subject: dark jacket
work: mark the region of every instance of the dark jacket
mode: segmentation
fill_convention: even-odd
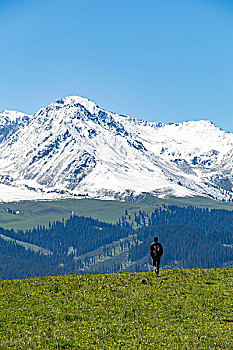
[[[150,254],[153,260],[154,259],[161,258],[161,257],[163,254],[163,248],[162,244],[161,244],[157,242],[153,242],[150,246]]]

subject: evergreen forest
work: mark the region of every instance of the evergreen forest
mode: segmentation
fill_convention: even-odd
[[[171,269],[176,268],[200,268],[233,267],[233,211],[203,208],[170,206],[164,205],[155,207],[153,211],[149,214],[143,211],[131,214],[126,209],[124,214],[116,224],[111,224],[89,218],[72,215],[67,219],[50,223],[48,227],[40,226],[24,231],[0,228],[0,279],[11,279],[26,278],[35,276],[60,275],[79,273],[109,273],[122,271],[127,272],[151,271],[151,259],[149,253],[149,247],[155,235],[159,237],[159,241],[163,244],[164,252],[161,262],[161,268]]]

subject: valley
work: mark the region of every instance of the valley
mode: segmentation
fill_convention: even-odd
[[[208,120],[190,121],[175,123],[148,122],[144,120],[107,111],[88,99],[77,96],[68,96],[41,108],[33,115],[4,110],[0,115],[0,279],[21,278],[46,275],[64,275],[72,273],[91,273],[151,271],[151,262],[147,248],[156,233],[166,246],[163,262],[163,268],[232,267],[232,243],[233,187],[232,174],[233,148],[233,134],[226,132]]]
[[[208,208],[206,199],[202,204],[196,197],[196,202],[200,206],[191,206],[188,201],[182,205],[176,198],[165,204],[163,200],[152,204],[151,200],[146,203],[133,203],[91,200],[76,200],[72,199],[53,202],[46,201],[47,209],[43,202],[34,202],[35,206],[25,201],[20,209],[15,202],[15,207],[9,207],[7,213],[4,209],[2,214],[20,221],[7,222],[8,228],[0,226],[0,261],[1,265],[0,278],[5,279],[22,278],[55,274],[60,275],[72,273],[112,273],[122,271],[135,272],[151,270],[151,259],[149,255],[149,246],[156,234],[166,249],[161,263],[164,268],[187,268],[200,267],[204,268],[221,267],[233,267],[232,225],[233,213],[228,203],[212,202],[212,206],[221,204],[222,209]],[[13,224],[18,229],[12,229]],[[38,225],[33,225],[34,221]]]

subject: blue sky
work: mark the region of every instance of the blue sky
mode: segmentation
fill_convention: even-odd
[[[68,95],[80,95],[94,101],[101,107],[115,112],[153,121],[166,122],[181,122],[187,120],[209,119],[226,130],[233,133],[233,2],[225,0],[61,0],[0,0],[1,27],[0,32],[0,109],[13,109],[33,114],[41,107]]]

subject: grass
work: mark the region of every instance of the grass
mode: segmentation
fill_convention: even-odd
[[[233,203],[224,203],[203,197],[185,198],[179,198],[159,199],[149,195],[146,200],[136,203],[113,201],[108,200],[82,199],[65,199],[53,201],[25,201],[9,203],[0,203],[0,226],[6,229],[25,230],[41,225],[48,226],[49,222],[69,218],[72,213],[76,215],[89,217],[110,223],[116,223],[125,213],[126,209],[132,217],[141,210],[150,214],[156,206],[169,205],[186,206],[191,205],[199,207],[206,207],[216,209],[222,209],[233,210]],[[18,212],[18,209],[20,213],[16,215],[8,213],[4,210],[8,208]]]
[[[233,300],[232,287],[233,269],[191,269],[189,270],[161,270],[159,277],[155,277],[153,273],[125,273],[98,275],[72,275],[56,277],[45,277],[22,280],[2,281],[0,295],[0,349],[7,349],[114,349],[212,349],[232,349],[232,322],[233,318],[232,307]]]
[[[49,201],[26,201],[10,203],[0,203],[0,226],[6,229],[24,230],[42,225],[48,226],[49,222],[55,222],[53,221],[69,218],[73,214],[81,216],[89,217],[110,223],[116,223],[122,215],[124,215],[126,209],[133,213],[143,209],[152,211],[152,207],[146,204],[141,204],[113,201],[109,201],[86,199],[63,199],[65,200]],[[19,210],[20,214],[16,215],[8,213],[4,210],[8,207],[13,210]]]

